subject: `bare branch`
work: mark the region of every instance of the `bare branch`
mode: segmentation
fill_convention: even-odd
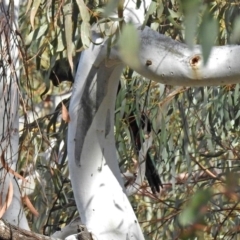
[[[17,240],[21,239],[26,240],[60,240],[59,238],[55,238],[42,235],[31,232],[12,225],[2,220],[0,220],[0,240]]]

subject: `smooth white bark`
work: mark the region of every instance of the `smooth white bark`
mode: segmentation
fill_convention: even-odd
[[[119,62],[116,52],[113,48],[108,60],[106,57],[107,49],[107,45],[104,39],[99,38],[97,33],[94,32],[93,41],[102,45],[91,45],[89,49],[85,50],[82,54],[75,79],[70,105],[69,112],[71,120],[68,127],[68,146],[69,168],[74,194],[81,220],[96,239],[101,240],[113,240],[132,239],[139,240],[144,239],[140,227],[126,195],[117,159],[114,135],[114,116],[116,92],[120,76],[124,65]],[[142,23],[144,19],[144,5],[138,10],[134,9],[136,5],[135,1],[128,1],[128,6],[125,10],[125,19],[136,24]],[[146,1],[148,5],[152,1]]]
[[[78,232],[79,225],[83,224],[80,222],[80,218],[76,218],[78,219],[75,219],[67,225],[62,229],[58,231],[57,231],[52,235],[51,236],[51,237],[56,238],[64,239],[68,237],[69,236],[77,234]]]
[[[0,2],[0,16],[1,20],[0,33],[0,58],[1,62],[0,73],[0,118],[2,124],[0,128],[0,157],[15,171],[18,158],[18,151],[19,133],[18,128],[19,124],[18,109],[19,104],[18,85],[19,69],[17,39],[15,32],[18,26],[17,22],[18,18],[19,0],[11,1],[6,1],[8,0]],[[2,167],[0,173],[1,183],[0,187],[1,197],[1,201],[2,205],[6,200],[6,196],[11,183],[13,186],[13,198],[10,205],[3,218],[12,224],[20,227],[24,229],[29,229],[28,223],[24,214],[22,204],[20,191],[16,180],[14,176],[3,168]]]
[[[139,59],[140,65],[137,67],[130,62],[125,61],[125,63],[131,67],[140,74],[152,80],[169,85],[186,86],[209,86],[239,83],[240,81],[240,65],[238,58],[240,50],[240,46],[233,45],[219,46],[213,47],[210,56],[206,65],[204,65],[200,46],[195,46],[193,50],[189,49],[187,45],[174,40],[151,29],[146,26],[142,32],[139,26],[139,35],[141,43],[139,50]]]
[[[144,239],[131,206],[124,191],[123,184],[116,155],[113,129],[114,123],[114,112],[116,92],[119,78],[121,74],[123,66],[121,65],[107,67],[104,58],[100,63],[96,63],[94,52],[99,52],[98,57],[105,52],[104,47],[95,45],[91,47],[82,54],[77,74],[69,111],[71,120],[69,124],[68,145],[69,169],[75,198],[82,222],[87,226],[88,230],[92,232],[99,240],[104,239]]]

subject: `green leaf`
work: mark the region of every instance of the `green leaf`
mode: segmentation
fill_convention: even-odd
[[[239,42],[240,38],[240,16],[237,16],[234,21],[233,26],[233,31],[231,37],[231,43],[235,43]]]
[[[131,65],[137,68],[139,65],[139,59],[138,55],[139,49],[139,38],[138,33],[135,27],[131,24],[128,24],[123,27],[122,33],[120,36],[119,41],[120,55],[125,63],[127,64],[131,63]]]
[[[155,10],[156,12],[156,6],[157,6],[156,2],[152,1],[150,5],[146,15],[145,18],[144,22],[142,26],[142,31],[146,25],[147,22],[150,16],[150,15],[154,13]]]
[[[90,26],[89,22],[84,22],[86,21],[82,22],[81,27],[81,37],[82,43],[84,48],[88,48],[91,42],[90,39]]]
[[[90,23],[89,25],[90,17],[89,12],[83,0],[77,0],[77,2],[81,15],[81,17],[83,21],[81,25],[81,37],[82,43],[84,48],[88,48],[90,44]]]
[[[206,64],[211,51],[212,46],[215,44],[218,34],[218,24],[216,19],[211,16],[208,9],[205,12],[205,14],[203,16],[202,22],[199,29],[199,37],[200,43],[202,47],[202,52],[204,63],[205,64]]]
[[[195,223],[198,220],[203,219],[201,218],[205,215],[205,211],[207,210],[204,210],[210,199],[212,195],[211,191],[208,189],[204,190],[200,190],[194,194],[194,195],[188,204],[187,203],[185,209],[179,216],[179,220],[180,224],[184,226]]]
[[[40,38],[44,35],[45,35],[45,34],[47,30],[49,25],[47,24],[45,24],[43,25],[31,32],[30,33],[27,37],[25,41],[26,46],[27,45],[31,44],[31,43],[33,39],[36,40]]]
[[[193,48],[195,40],[196,31],[198,23],[198,17],[200,6],[201,1],[199,0],[182,0],[182,7],[184,15],[185,34],[185,41],[190,48]]]
[[[30,16],[30,22],[33,29],[35,28],[34,23],[35,16],[37,12],[41,2],[40,0],[34,0],[32,6]]]
[[[104,8],[103,15],[106,17],[110,16],[114,11],[115,10],[117,9],[119,2],[119,0],[110,0]]]
[[[72,34],[73,36],[72,27],[72,10],[71,3],[67,3],[63,8],[64,14],[64,20],[65,36],[67,47],[67,53],[68,59],[71,69],[72,73],[73,71],[73,49]]]
[[[161,17],[163,13],[164,9],[164,6],[162,1],[160,1],[157,6],[157,10],[156,8],[158,17]]]
[[[60,33],[58,33],[59,38],[58,36],[57,41],[56,52],[61,52],[65,49],[64,38],[63,40],[64,36],[60,31],[59,29],[56,30]]]
[[[172,10],[169,8],[168,9],[168,10],[170,14],[171,18],[175,19],[173,18],[179,18],[180,17],[180,13],[178,12],[176,12]]]
[[[82,20],[88,22],[90,21],[90,16],[87,8],[83,0],[76,0],[77,3],[79,8]]]

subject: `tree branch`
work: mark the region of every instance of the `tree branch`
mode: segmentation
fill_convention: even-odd
[[[240,81],[240,65],[238,60],[237,62],[240,50],[240,46],[236,45],[216,46],[212,47],[210,56],[206,64],[204,66],[201,48],[200,46],[195,46],[192,50],[185,44],[174,40],[147,27],[142,30],[140,25],[138,28],[140,40],[140,44],[138,56],[139,58],[139,63],[136,67],[134,63],[127,59],[122,60],[124,63],[143,76],[155,81],[170,85],[185,86],[209,86],[230,84],[239,83]]]
[[[28,231],[20,228],[16,226],[10,224],[2,220],[0,220],[0,240],[17,240],[21,239],[26,240],[60,240],[62,239],[50,237],[34,233],[35,232]]]

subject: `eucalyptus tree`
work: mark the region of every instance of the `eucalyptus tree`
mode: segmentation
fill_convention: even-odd
[[[210,50],[208,45],[202,44],[203,54],[199,46],[191,48],[156,32],[148,27],[142,25],[144,8],[150,6],[151,1],[143,1],[139,9],[136,9],[134,1],[126,2],[122,17],[132,24],[125,27],[120,34],[120,44],[111,48],[107,56],[107,38],[103,38],[101,26],[92,29],[92,39],[95,44],[91,44],[88,49],[83,52],[78,66],[69,109],[70,119],[68,131],[68,152],[70,173],[75,199],[82,220],[92,234],[99,239],[143,239],[141,232],[126,196],[118,165],[114,141],[114,104],[118,83],[124,64],[126,64],[141,75],[158,82],[171,85],[192,86],[220,85],[239,82],[239,66],[235,60],[238,54],[239,46],[214,47]],[[147,151],[151,143],[151,136],[145,141],[139,156],[140,163],[144,162]],[[143,178],[145,169],[143,167],[143,173],[139,171],[138,176]],[[87,13],[86,9],[80,8],[81,14]],[[128,42],[134,41],[134,45]]]
[[[101,21],[91,27],[90,22],[90,17],[88,9],[83,1],[79,0],[75,3],[79,8],[81,19],[81,39],[84,49],[81,54],[74,82],[69,110],[69,116],[65,119],[68,123],[68,160],[70,176],[76,204],[82,222],[95,239],[144,239],[141,229],[127,196],[137,192],[142,184],[145,171],[145,157],[147,152],[152,145],[152,141],[161,126],[162,120],[162,114],[157,115],[158,122],[151,133],[144,140],[138,156],[138,173],[136,179],[126,188],[119,168],[114,137],[114,118],[116,94],[121,73],[126,65],[144,77],[165,84],[179,86],[206,86],[239,83],[239,64],[237,60],[239,46],[228,45],[220,47],[212,47],[217,35],[216,20],[208,13],[208,9],[202,10],[202,6],[199,1],[186,1],[182,4],[186,27],[185,38],[188,45],[172,39],[155,31],[147,26],[148,17],[155,11],[159,11],[160,1],[158,8],[155,2],[150,1],[125,1],[110,1],[105,11],[105,22]],[[15,131],[10,131],[18,121],[18,93],[8,95],[15,96],[14,100],[5,99],[6,90],[2,87],[1,107],[4,120],[2,138],[2,163],[7,170],[15,168],[16,158],[12,166],[10,162],[6,165],[12,150],[16,157],[18,136]],[[23,228],[29,229],[24,215],[17,215],[22,212],[19,190],[14,179],[16,187],[12,204],[17,203],[16,208],[9,208],[4,217],[8,221]],[[63,15],[65,27],[67,56],[72,72],[74,72],[73,65],[71,38],[72,31],[69,22],[71,18],[71,3],[68,2],[64,7]],[[202,46],[194,46],[193,41],[196,26],[197,14],[200,9],[203,13],[202,29],[208,30],[206,23],[211,26],[212,34],[209,38],[203,37],[200,42]],[[40,5],[40,1],[29,1],[28,8],[32,6],[30,20],[33,28],[37,10]],[[40,39],[47,30],[48,26],[42,25],[38,31],[28,35],[28,40]],[[60,231],[53,235],[63,238],[64,236],[77,233],[75,226],[71,231]],[[3,186],[8,197],[5,203],[11,202],[11,182]],[[55,50],[48,41],[44,42],[50,46],[48,50],[52,55],[56,54]],[[13,132],[14,137],[4,138],[4,132]],[[11,92],[15,90],[18,84],[9,84]],[[13,56],[14,61],[7,61],[3,63],[8,64],[17,62],[17,57]],[[14,172],[10,170],[6,176],[11,176]],[[14,1],[16,12],[19,3]],[[8,214],[10,210],[16,215],[11,219],[12,213]],[[9,153],[5,149],[5,145],[9,147]],[[6,46],[14,46],[15,42],[11,43]],[[10,121],[12,115],[16,122]],[[12,126],[6,128],[5,122]],[[16,216],[22,216],[22,218],[16,220]],[[15,32],[11,32],[11,36],[15,36]],[[10,111],[14,111],[11,114],[5,114]],[[40,61],[44,61],[43,54]],[[14,6],[8,3],[9,8]],[[58,49],[62,48],[59,42]],[[5,7],[1,11],[5,13]],[[16,21],[17,15],[13,15]],[[46,75],[50,76],[50,70]],[[52,9],[48,5],[48,10]]]

